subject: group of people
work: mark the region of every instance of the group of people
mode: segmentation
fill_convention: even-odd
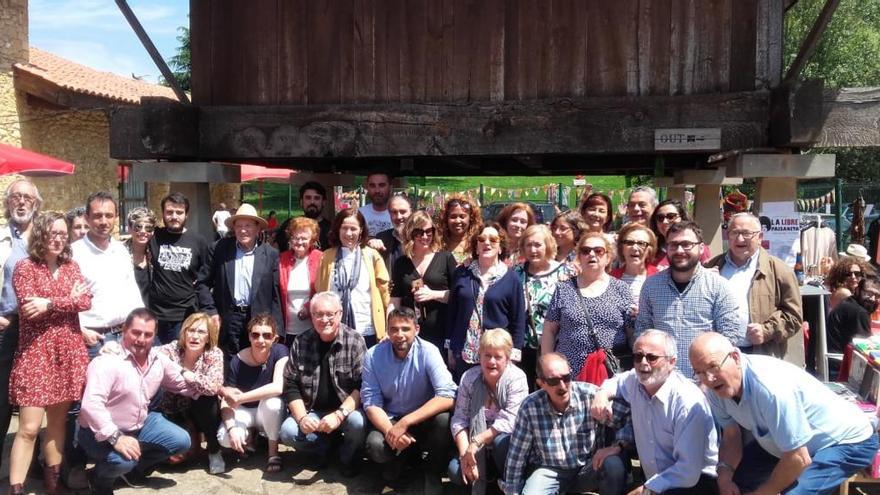
[[[698,228],[677,200],[658,201],[652,188],[633,189],[621,228],[615,233],[612,201],[602,193],[588,196],[577,211],[559,213],[548,226],[539,224],[527,203],[511,203],[494,219],[482,219],[477,204],[467,196],[451,195],[437,216],[414,210],[406,197],[392,194],[389,174],[367,175],[368,205],[324,218],[326,188],[312,181],[299,188],[303,216],[290,219],[275,230],[247,203],[221,220],[228,230],[212,244],[186,228],[190,201],[177,192],[161,200],[162,227],[151,210],[139,207],[127,214],[128,242],[113,238],[119,210],[113,195],[101,191],[86,198],[83,229],[60,213],[42,212],[38,188],[25,179],[10,184],[5,197],[7,227],[0,231],[0,387],[0,427],[8,428],[13,405],[19,407],[19,425],[10,458],[10,493],[22,493],[42,421],[46,419],[41,451],[46,492],[59,493],[83,475],[94,493],[111,493],[117,481],[140,485],[159,462],[198,459],[205,439],[209,473],[225,472],[224,448],[248,456],[266,437],[266,472],[282,471],[279,443],[306,452],[317,470],[327,465],[337,444],[342,475],[356,476],[365,457],[382,466],[383,478],[393,481],[409,463],[423,465],[425,493],[442,493],[441,477],[481,494],[496,484],[507,494],[596,490],[604,494],[624,494],[633,457],[639,457],[646,481],[628,493],[827,493],[874,458],[878,443],[869,419],[805,372],[799,285],[790,267],[761,248],[761,224],[751,213],[734,215],[727,230],[729,250],[712,258]],[[88,459],[96,465],[84,475]]]

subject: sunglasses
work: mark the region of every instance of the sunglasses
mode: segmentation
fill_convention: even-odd
[[[254,340],[260,339],[261,338],[265,340],[274,340],[275,336],[275,334],[271,332],[251,332],[250,334],[250,338]]]
[[[669,213],[663,214],[657,214],[656,219],[657,217],[657,221],[662,222],[671,222],[675,220],[681,216],[677,213],[673,212]]]
[[[572,377],[571,373],[570,373],[559,376],[560,377],[546,378],[542,377],[542,380],[548,385],[553,387],[557,386],[562,382],[567,384],[572,381]]]
[[[479,235],[477,238],[477,241],[482,243],[488,241],[494,244],[500,243],[500,237],[496,236]]]
[[[594,253],[599,257],[604,256],[607,251],[605,247],[599,246],[582,246],[577,250],[581,256],[586,256],[592,254],[590,253]]]
[[[632,354],[635,363],[640,363],[643,359],[647,359],[648,362],[652,364],[662,358],[668,357],[664,355],[658,355],[647,353],[636,352]]]
[[[850,271],[849,273],[848,271],[848,276],[852,277],[861,278],[864,276],[863,272],[859,271]]]
[[[412,230],[412,237],[416,238],[421,237],[425,235],[429,236],[433,236],[435,233],[435,227],[431,227],[426,229],[416,228]]]
[[[136,232],[143,232],[150,233],[154,231],[154,226],[145,224],[139,224],[133,226],[133,230]]]
[[[637,246],[641,248],[641,249],[645,249],[649,244],[649,243],[644,241],[630,240],[629,239],[621,241],[624,246],[631,247]]]

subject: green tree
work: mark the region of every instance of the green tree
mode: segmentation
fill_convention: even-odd
[[[801,74],[801,79],[823,79],[827,87],[855,87],[880,86],[880,0],[842,0],[820,40],[815,51]],[[867,182],[880,180],[880,150],[873,148],[836,148],[810,150],[819,153],[835,153],[837,157],[837,176],[851,182]],[[788,11],[785,20],[784,61],[787,69],[794,60],[799,48],[823,7],[825,0],[800,0]]]
[[[185,91],[191,91],[191,75],[192,69],[191,58],[190,31],[188,27],[183,26],[178,28],[179,35],[176,38],[179,43],[176,54],[166,61],[178,85]],[[167,87],[168,83],[164,79],[159,82]]]

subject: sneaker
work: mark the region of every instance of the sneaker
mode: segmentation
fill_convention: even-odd
[[[120,479],[127,485],[132,488],[141,488],[147,486],[147,477],[143,474],[134,470],[120,476]]]
[[[208,454],[209,466],[209,474],[219,474],[224,473],[226,469],[225,462],[222,456],[222,451],[217,452]]]
[[[86,477],[88,484],[89,493],[92,495],[113,495],[114,491],[110,488],[100,487],[97,483],[94,474],[94,470],[86,470]]]

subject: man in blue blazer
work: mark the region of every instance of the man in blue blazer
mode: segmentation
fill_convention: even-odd
[[[209,314],[220,327],[219,345],[228,359],[243,348],[248,347],[247,325],[253,315],[268,313],[275,319],[280,336],[285,335],[279,297],[279,256],[277,250],[266,243],[258,243],[260,231],[267,229],[267,222],[257,215],[253,205],[243,204],[235,214],[225,221],[234,236],[218,240],[209,252],[207,262],[198,279],[196,287],[198,294],[200,310]]]

